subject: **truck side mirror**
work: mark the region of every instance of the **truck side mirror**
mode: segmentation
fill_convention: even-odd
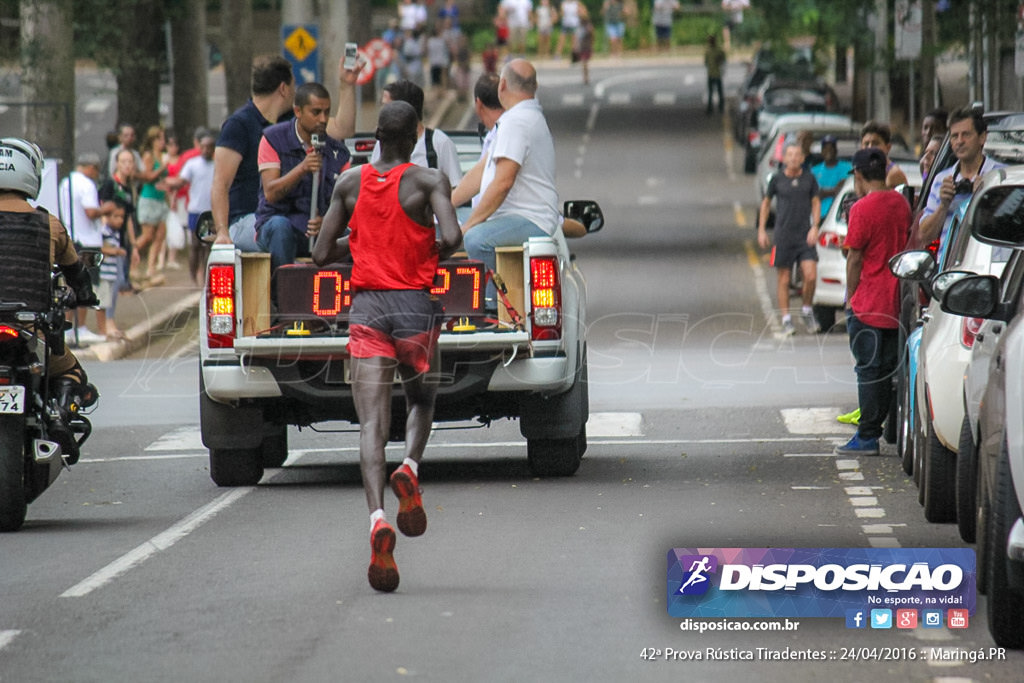
[[[599,231],[603,227],[604,221],[603,213],[598,203],[593,200],[567,200],[563,206],[563,214],[565,218],[580,222],[584,226],[586,233],[591,233]]]
[[[198,216],[196,227],[196,235],[199,240],[203,242],[210,243],[214,242],[216,235],[215,225],[212,211],[204,211]]]

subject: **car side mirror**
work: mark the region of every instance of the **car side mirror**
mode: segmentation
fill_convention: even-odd
[[[204,211],[198,216],[196,227],[196,236],[201,242],[212,243],[216,240],[216,232],[214,219],[211,211]]]
[[[931,283],[932,293],[933,297],[941,302],[945,294],[952,285],[965,278],[976,274],[972,272],[957,270],[951,270],[939,274],[934,277]]]
[[[968,275],[952,282],[946,289],[940,299],[940,306],[943,311],[957,315],[982,318],[992,318],[997,311],[999,302],[1000,286],[999,279],[991,275]]]
[[[593,200],[567,200],[563,206],[563,214],[566,219],[577,221],[583,225],[586,233],[591,233],[599,231],[604,226],[604,220],[603,213],[598,203]]]
[[[897,278],[913,282],[922,282],[930,280],[935,274],[936,266],[935,259],[929,251],[923,250],[914,250],[899,253],[891,258],[888,265],[891,273]]]

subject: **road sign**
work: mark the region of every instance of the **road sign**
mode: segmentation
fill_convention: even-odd
[[[359,73],[356,82],[357,85],[363,85],[369,82],[373,78],[376,68],[374,61],[368,53],[363,48],[358,49],[359,60],[363,65],[362,69]]]
[[[370,57],[375,68],[382,69],[389,65],[393,57],[393,49],[382,38],[374,38],[367,42],[363,49]]]
[[[319,28],[313,24],[303,25],[282,25],[281,34],[284,55],[293,66],[296,86],[306,83],[320,81],[318,38]]]

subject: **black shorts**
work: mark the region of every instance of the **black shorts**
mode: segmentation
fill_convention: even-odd
[[[806,261],[811,261],[818,262],[818,257],[816,247],[808,245],[805,241],[798,243],[786,243],[774,245],[771,254],[771,265],[776,268],[784,269],[789,268],[796,263]]]
[[[354,358],[386,357],[396,359],[402,364],[410,366],[422,373],[429,369],[430,360],[439,335],[442,318],[441,304],[427,292],[420,290],[365,290],[355,293],[349,315],[349,334],[348,353]]]

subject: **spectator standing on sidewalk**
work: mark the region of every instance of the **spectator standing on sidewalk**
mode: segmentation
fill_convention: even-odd
[[[589,85],[589,62],[592,56],[595,32],[593,24],[585,7],[581,7],[580,27],[577,31],[576,38],[576,53],[581,64],[584,85]]]
[[[136,129],[131,123],[122,123],[118,126],[117,133],[117,143],[109,150],[105,177],[109,177],[116,171],[116,158],[119,152],[125,149],[132,150],[135,158],[135,166],[136,170],[143,168],[141,154],[135,149],[136,139]]]
[[[850,348],[855,360],[860,415],[857,432],[847,443],[834,449],[837,455],[877,455],[879,451],[878,439],[882,434],[882,424],[888,413],[893,394],[892,378],[897,366],[899,354],[898,343],[899,314],[898,281],[889,271],[888,260],[903,249],[906,233],[911,221],[911,210],[906,200],[900,193],[887,188],[886,179],[888,158],[881,149],[870,147],[856,151],[852,161],[857,193],[861,198],[851,206],[844,249],[847,253],[846,271],[848,312],[847,320]]]
[[[131,179],[135,171],[135,157],[132,150],[124,149],[117,154],[114,169],[108,179],[100,186],[98,194],[102,203],[112,202],[125,206],[125,220],[120,233],[120,242],[128,251],[128,258],[122,260],[119,290],[124,293],[139,291],[131,284],[129,272],[139,262],[139,252],[135,249],[136,229],[135,205],[136,199]]]
[[[115,315],[121,279],[122,261],[127,255],[127,250],[123,248],[120,236],[124,224],[126,211],[124,206],[115,203],[110,212],[103,216],[102,234],[103,244],[101,251],[104,256],[99,273],[99,285],[96,292],[102,308],[96,310],[97,325],[101,334],[105,335],[107,341],[120,341],[126,337],[115,323]]]
[[[202,269],[210,246],[197,236],[198,219],[201,214],[212,209],[210,198],[214,175],[214,155],[216,136],[210,131],[197,131],[199,154],[186,161],[178,177],[183,188],[187,188],[187,218],[190,244],[189,259],[189,267],[192,280],[195,285],[201,284]]]
[[[449,44],[444,35],[444,28],[440,21],[435,24],[433,33],[427,41],[426,46],[429,68],[431,86],[438,91],[442,91],[448,88],[448,74],[451,63],[451,52]]]
[[[559,11],[560,23],[560,31],[558,41],[554,53],[557,58],[561,58],[566,39],[568,36],[570,45],[570,53],[576,50],[575,39],[576,32],[580,25],[580,10],[582,3],[577,0],[563,0],[560,5]]]
[[[839,159],[837,147],[837,138],[833,135],[827,134],[822,137],[820,145],[823,161],[811,167],[811,171],[819,185],[819,196],[821,200],[820,218],[824,219],[836,196],[852,169],[851,162]]]
[[[76,168],[59,185],[59,211],[62,221],[66,226],[72,240],[75,244],[84,247],[99,249],[103,242],[101,227],[101,218],[113,210],[113,206],[101,204],[96,184],[99,177],[100,157],[93,153],[83,153],[76,159]],[[77,313],[77,332],[78,342],[84,344],[102,341],[103,337],[90,331],[86,324],[86,307],[79,307]]]
[[[707,39],[707,46],[704,53],[704,63],[707,74],[707,98],[706,115],[711,116],[713,108],[713,94],[717,92],[719,114],[724,112],[724,98],[722,76],[723,69],[726,62],[726,52],[718,46],[716,36],[710,35]]]
[[[165,132],[160,126],[152,126],[147,131],[142,148],[142,168],[136,170],[136,178],[142,182],[137,207],[137,214],[140,230],[136,245],[141,258],[143,251],[146,256],[146,270],[141,277],[148,285],[155,286],[164,284],[165,278],[157,269],[157,262],[166,238],[166,220],[168,209],[166,198],[164,179],[167,174],[167,167],[162,160],[165,144]]]
[[[526,54],[526,38],[532,24],[533,6],[532,0],[501,0],[501,5],[506,14],[509,30],[509,47],[511,54],[520,55]]]
[[[819,186],[813,175],[803,168],[804,154],[799,144],[791,143],[785,147],[783,169],[774,175],[768,185],[766,194],[760,206],[758,228],[758,244],[765,249],[770,244],[766,229],[772,198],[777,198],[776,217],[772,242],[771,263],[777,274],[777,299],[780,312],[783,334],[787,336],[795,333],[789,310],[789,286],[792,267],[798,263],[803,275],[802,318],[809,332],[817,332],[817,327],[811,307],[816,281],[816,266],[818,258],[816,248],[820,218]]]
[[[558,19],[558,12],[551,4],[550,0],[540,0],[535,10],[535,19],[537,34],[537,40],[538,58],[542,59],[547,57],[551,50],[551,37],[555,23]]]
[[[609,52],[612,57],[622,57],[622,42],[625,32],[625,12],[623,0],[605,0],[602,6],[603,22],[609,45]]]
[[[921,125],[921,135],[920,142],[922,155],[924,150],[931,138],[937,136],[944,139],[947,129],[947,125],[948,113],[942,109],[936,109],[928,112],[923,118]]]
[[[881,149],[886,155],[887,161],[887,174],[886,183],[891,190],[899,185],[907,183],[907,179],[901,168],[888,157],[892,147],[891,140],[892,136],[890,127],[887,123],[875,121],[869,121],[862,126],[861,137],[861,148],[874,147]]]
[[[652,7],[652,23],[654,28],[656,41],[659,51],[671,50],[674,14],[679,11],[680,7],[678,0],[654,0]]]

